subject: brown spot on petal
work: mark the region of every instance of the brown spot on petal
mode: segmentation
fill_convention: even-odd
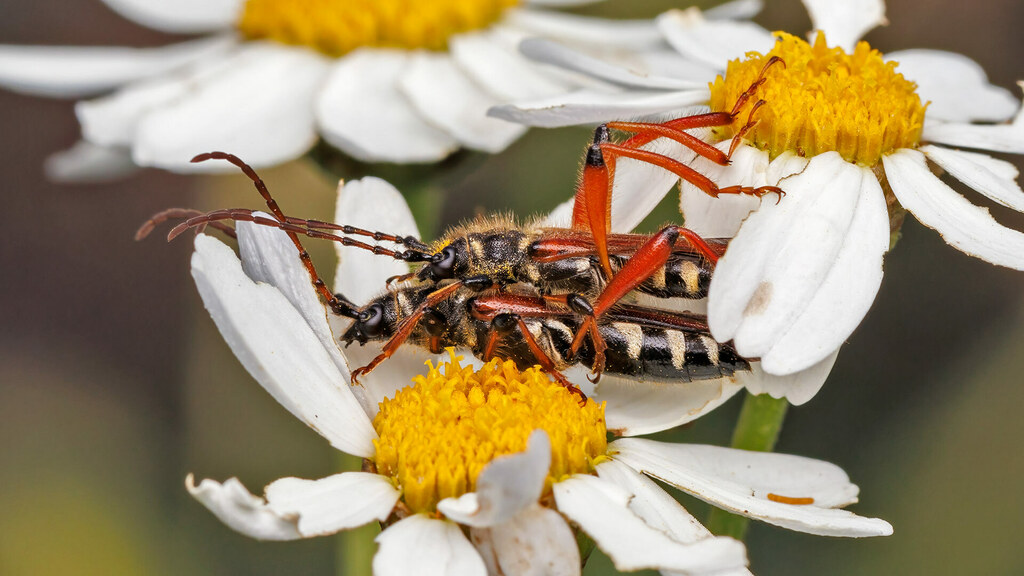
[[[764,312],[771,300],[773,289],[773,284],[769,282],[761,282],[754,292],[744,311],[744,316],[754,316],[759,315]]]

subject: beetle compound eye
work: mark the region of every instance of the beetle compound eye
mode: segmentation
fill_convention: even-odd
[[[361,313],[358,325],[360,331],[364,336],[373,337],[380,335],[383,328],[383,309],[381,305],[377,304],[373,304]]]
[[[427,308],[423,313],[421,323],[429,335],[434,336],[441,336],[447,327],[447,319],[443,314],[432,308]]]
[[[431,272],[434,277],[438,279],[443,279],[452,278],[456,260],[456,249],[451,246],[446,246],[439,254],[439,259],[430,265]]]

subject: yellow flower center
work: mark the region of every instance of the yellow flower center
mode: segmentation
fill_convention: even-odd
[[[751,107],[760,98],[767,102],[754,114],[758,125],[746,135],[753,145],[768,152],[772,158],[788,150],[807,157],[830,151],[837,151],[848,161],[869,166],[877,164],[883,154],[899,148],[914,148],[920,139],[926,109],[916,92],[916,85],[896,72],[897,63],[884,61],[881,53],[861,41],[850,55],[840,48],[828,48],[823,33],[819,33],[813,45],[789,34],[777,33],[778,41],[768,54],[749,53],[745,60],[730,61],[724,78],[718,77],[711,85],[711,109],[719,111],[730,111],[741,93],[749,87],[770,57],[779,55],[786,64],[773,66],[766,75],[767,80],[744,107],[737,121],[719,133],[722,138],[730,138],[746,121]]]
[[[375,441],[376,454],[373,458],[378,474],[390,476],[403,493],[404,502],[414,512],[432,512],[440,500],[475,491],[477,477],[488,463],[500,456],[524,451],[531,431],[545,429],[551,442],[552,460],[544,492],[549,490],[552,482],[571,474],[592,472],[596,463],[603,459],[607,446],[604,406],[589,399],[581,408],[578,398],[536,367],[520,372],[511,361],[492,360],[477,372],[471,366],[463,367],[450,349],[450,360],[441,367],[431,365],[428,375],[415,377],[413,383],[382,403],[373,424],[380,438]]]
[[[339,56],[363,46],[415,49],[444,50],[451,35],[485,28],[499,19],[505,9],[517,4],[519,0],[247,0],[238,26],[244,36],[251,39],[269,39],[288,44],[307,46],[332,56]]]

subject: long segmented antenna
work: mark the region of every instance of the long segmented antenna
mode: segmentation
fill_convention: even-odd
[[[225,218],[208,218],[204,215],[190,218],[171,231],[171,237],[194,225],[201,225],[227,219],[237,220],[240,218],[228,216],[252,216],[252,221],[259,224],[277,227],[287,234],[299,252],[299,256],[316,289],[335,313],[346,317],[359,318],[363,315],[349,303],[331,292],[315,268],[310,257],[298,237],[299,233],[312,237],[326,237],[330,239],[338,238],[342,244],[357,247],[368,247],[372,251],[376,251],[374,247],[349,239],[342,239],[331,234],[289,223],[286,217],[255,170],[235,155],[216,151],[195,156],[190,162],[196,163],[214,159],[226,160],[240,169],[254,184],[276,221],[241,211],[233,215],[231,211],[217,211],[225,214]]]
[[[171,241],[190,228],[229,221],[243,221],[279,229],[289,233],[301,234],[312,238],[329,240],[345,246],[366,250],[378,255],[388,256],[406,262],[427,262],[435,258],[434,254],[412,249],[400,252],[375,245],[365,243],[317,229],[316,224],[324,224],[318,221],[308,221],[290,217],[284,222],[262,216],[250,209],[223,209],[194,215],[176,226],[168,233],[167,240]],[[351,227],[329,224],[330,229],[352,228]],[[372,237],[375,233],[365,234]]]
[[[204,213],[196,209],[180,208],[170,208],[155,214],[148,220],[141,225],[134,235],[135,241],[140,241],[148,237],[156,227],[166,221],[173,220],[186,219],[201,215]],[[218,221],[207,222],[211,227],[221,231],[232,238],[237,238],[236,232],[233,227]],[[197,231],[202,232],[201,228],[197,228]]]

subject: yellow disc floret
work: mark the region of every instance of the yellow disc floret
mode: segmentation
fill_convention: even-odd
[[[485,28],[499,19],[505,9],[518,4],[516,0],[247,0],[238,26],[243,35],[251,39],[269,39],[288,44],[308,46],[331,56],[339,56],[363,46],[413,49],[444,50],[447,46],[449,37],[456,34]]]
[[[373,459],[379,474],[390,476],[402,492],[405,504],[414,512],[432,512],[440,500],[475,491],[477,477],[486,465],[498,456],[525,451],[531,431],[545,429],[551,442],[552,460],[545,491],[549,490],[552,482],[571,474],[592,472],[594,465],[604,458],[607,446],[604,406],[589,400],[581,407],[579,399],[536,367],[520,372],[512,361],[493,360],[477,371],[470,366],[463,367],[450,349],[450,360],[437,368],[429,363],[429,374],[415,377],[413,386],[404,388],[391,399],[383,401],[373,424],[380,438],[375,441],[376,454]]]
[[[926,108],[916,93],[916,84],[906,79],[896,71],[897,63],[885,61],[880,53],[861,41],[850,55],[840,48],[828,48],[823,32],[819,33],[813,45],[789,34],[777,33],[778,41],[768,54],[749,53],[745,59],[730,61],[724,78],[719,76],[711,85],[711,109],[718,111],[731,111],[737,99],[754,81],[765,63],[772,55],[781,57],[786,66],[776,65],[768,71],[765,82],[740,112],[738,120],[719,135],[727,139],[746,122],[751,107],[759,98],[766,101],[753,118],[759,123],[746,136],[752,144],[768,152],[772,158],[787,150],[808,157],[829,151],[837,151],[848,161],[868,166],[877,164],[883,154],[899,148],[914,148],[920,140]]]

